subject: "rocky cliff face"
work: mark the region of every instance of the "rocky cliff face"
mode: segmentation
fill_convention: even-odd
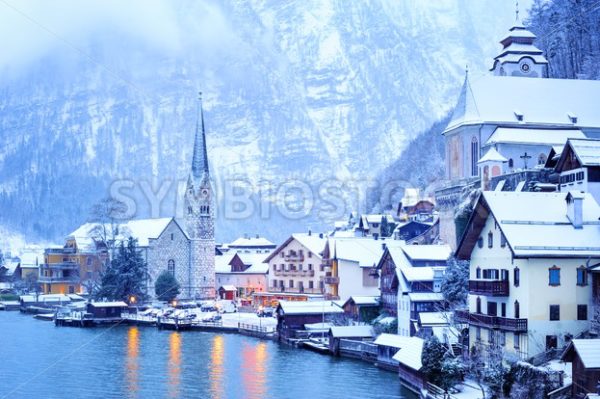
[[[122,191],[137,199],[137,217],[149,216],[152,204],[143,193],[169,186],[159,214],[173,215],[176,181],[186,179],[191,159],[197,91],[204,91],[209,157],[217,186],[223,187],[223,180],[239,176],[256,185],[276,187],[280,182],[299,177],[311,185],[329,178],[357,180],[377,177],[423,129],[444,116],[453,105],[467,62],[474,73],[483,73],[500,37],[512,21],[511,6],[494,0],[384,1],[310,0],[294,2],[243,0],[203,4],[182,0],[159,5],[151,3],[143,13],[131,9],[132,20],[121,21],[107,12],[80,16],[77,32],[64,31],[41,11],[34,18],[46,31],[25,21],[20,28],[38,30],[39,35],[52,36],[40,51],[22,58],[5,54],[0,65],[0,169],[0,225],[39,238],[59,239],[86,219],[90,205],[107,194],[112,182],[122,178],[129,181]],[[226,240],[242,232],[280,235],[317,222],[314,215],[305,222],[275,217],[276,223],[260,222],[256,217],[234,221],[219,218],[216,238]]]

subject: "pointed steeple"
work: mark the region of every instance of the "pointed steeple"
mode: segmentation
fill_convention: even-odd
[[[477,122],[481,120],[480,114],[477,105],[470,83],[469,72],[468,65],[465,70],[465,77],[457,103],[449,123],[444,132],[444,133],[451,130],[461,124]]]
[[[198,112],[196,126],[192,164],[192,174],[194,178],[208,177],[209,173],[205,130],[203,115],[202,98],[202,92],[199,92]]]

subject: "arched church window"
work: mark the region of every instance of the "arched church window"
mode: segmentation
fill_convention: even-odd
[[[514,166],[514,162],[512,158],[511,157],[508,161],[508,164],[509,168],[513,168]]]
[[[193,210],[191,206],[188,206],[188,215],[191,215],[193,212]]]
[[[168,267],[167,269],[170,274],[175,275],[175,263],[173,259],[169,259],[171,260],[168,260]]]
[[[546,162],[547,158],[545,154],[543,153],[541,153],[538,157],[538,165],[544,165]]]
[[[473,176],[477,176],[478,174],[478,170],[477,163],[479,159],[479,146],[478,139],[475,137],[472,138],[471,147],[471,175]]]

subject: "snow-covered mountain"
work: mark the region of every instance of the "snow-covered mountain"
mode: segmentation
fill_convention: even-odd
[[[293,2],[249,0],[199,2],[182,0],[173,2],[129,2],[125,9],[119,1],[96,7],[68,2],[68,12],[49,12],[46,3],[23,3],[20,10],[0,7],[0,35],[10,34],[16,44],[0,55],[0,191],[0,224],[34,237],[57,240],[86,219],[91,205],[109,192],[112,183],[123,178],[122,191],[137,198],[137,216],[149,216],[150,204],[142,192],[168,185],[167,198],[159,212],[163,216],[173,215],[176,181],[186,179],[190,163],[198,90],[203,91],[211,169],[222,192],[225,180],[239,176],[256,185],[275,187],[293,177],[314,185],[329,178],[361,180],[375,177],[396,159],[409,142],[452,108],[467,64],[473,73],[484,73],[498,49],[497,42],[514,18],[512,2],[495,0],[385,1],[306,0]],[[275,217],[276,222],[263,221],[256,215],[246,220],[218,218],[217,239],[230,239],[241,232],[258,232],[281,238],[280,234],[318,223],[314,214],[306,222]]]

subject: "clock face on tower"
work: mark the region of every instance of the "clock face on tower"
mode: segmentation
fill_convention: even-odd
[[[203,189],[201,192],[201,193],[203,197],[207,197],[208,195],[208,191],[207,189]]]

